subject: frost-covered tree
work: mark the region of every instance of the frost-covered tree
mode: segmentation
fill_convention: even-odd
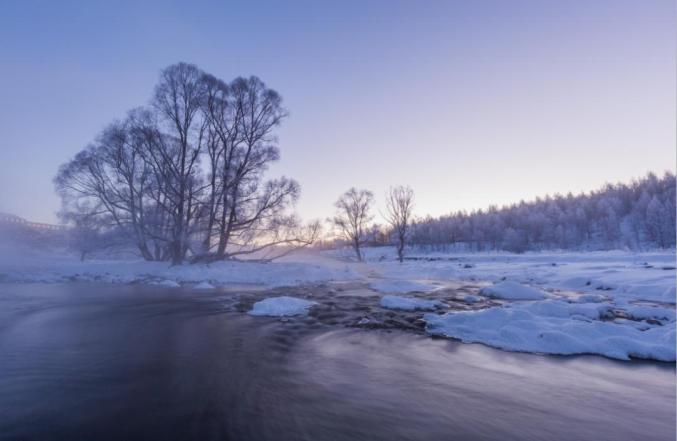
[[[386,197],[386,210],[385,217],[396,239],[396,248],[399,262],[403,262],[405,245],[408,238],[409,229],[411,220],[414,200],[414,191],[409,187],[399,186],[397,187],[391,187],[388,191]]]
[[[574,249],[578,250],[626,248],[638,249],[659,248],[670,248],[675,246],[675,175],[669,171],[660,178],[653,174],[627,184],[607,185],[599,190],[575,196],[571,194],[550,196],[530,202],[522,202],[499,208],[493,207],[468,213],[458,212],[436,218],[419,219],[412,226],[411,244],[438,249],[451,246],[472,250],[499,250],[520,251],[550,249]]]
[[[367,190],[359,190],[353,187],[339,197],[335,204],[336,212],[335,216],[330,219],[342,238],[348,242],[352,247],[356,254],[358,261],[362,261],[363,257],[361,251],[361,246],[365,243],[368,223],[374,218],[370,212],[372,206],[374,202],[373,193]]]

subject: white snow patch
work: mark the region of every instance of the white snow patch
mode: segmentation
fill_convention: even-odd
[[[171,266],[165,262],[149,262],[141,260],[94,260],[82,262],[70,256],[50,255],[25,255],[14,258],[0,254],[0,282],[19,283],[60,283],[74,281],[95,281],[107,283],[145,283],[154,284],[158,281],[168,280],[181,285],[192,285],[207,281],[213,284],[233,285],[237,284],[258,285],[270,287],[291,286],[308,283],[318,283],[339,280],[352,280],[359,279],[360,275],[346,264],[337,264],[284,261],[269,263],[238,261],[223,261],[206,264],[188,264]],[[176,286],[171,283],[166,286]]]
[[[398,293],[421,292],[429,292],[438,288],[436,286],[407,280],[382,280],[370,284],[371,288],[377,291],[385,293]]]
[[[397,310],[413,311],[418,310],[427,310],[429,311],[434,310],[438,307],[444,306],[443,303],[438,300],[427,300],[423,299],[390,295],[386,295],[380,299],[380,305],[385,308]]]
[[[254,304],[252,310],[249,311],[249,314],[255,316],[283,316],[306,315],[308,312],[309,308],[316,304],[316,302],[288,296],[267,298]]]
[[[641,320],[652,319],[662,321],[675,321],[676,315],[675,310],[661,307],[655,307],[635,305],[629,305],[624,308],[628,316],[636,320]]]
[[[513,300],[540,300],[545,298],[545,294],[540,291],[533,288],[522,285],[512,281],[505,281],[483,288],[480,293],[487,296],[495,298]]]
[[[605,301],[605,297],[601,295],[593,294],[586,294],[579,296],[576,300],[576,302],[581,303],[600,303],[604,301]]]
[[[566,302],[546,300],[538,302],[517,304],[475,311],[450,312],[444,315],[430,314],[425,315],[427,333],[456,338],[469,343],[481,343],[506,350],[566,355],[575,354],[597,354],[617,359],[626,360],[632,357],[672,362],[675,358],[675,322],[660,326],[637,326],[622,320],[601,321],[609,312],[609,306],[601,304],[571,304]]]

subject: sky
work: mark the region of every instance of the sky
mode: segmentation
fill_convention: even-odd
[[[435,215],[527,200],[546,194],[588,191],[609,182],[627,181],[651,172],[675,171],[676,93],[676,13],[674,0],[392,1],[184,1],[180,2],[122,1],[22,1],[0,1],[0,209],[34,221],[55,222],[59,203],[51,182],[59,166],[88,144],[110,122],[149,100],[161,69],[179,61],[190,62],[224,80],[255,74],[282,95],[290,115],[278,131],[282,160],[269,171],[269,177],[284,175],[298,179],[303,189],[296,211],[306,219],[330,217],[336,197],[352,186],[373,190],[381,212],[385,191],[391,185],[410,185],[416,193],[415,215]]]

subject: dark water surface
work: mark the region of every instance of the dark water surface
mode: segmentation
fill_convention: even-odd
[[[504,352],[480,346],[435,339],[401,331],[359,330],[316,324],[300,318],[284,322],[226,311],[226,294],[141,286],[71,284],[57,285],[4,285],[0,285],[0,440],[522,440],[675,440],[675,368],[669,365],[644,362],[620,362],[592,356],[562,358]]]

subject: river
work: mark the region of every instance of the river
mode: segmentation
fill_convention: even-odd
[[[619,362],[595,356],[559,357],[504,352],[479,345],[469,345],[393,329],[359,329],[298,319],[283,320],[248,316],[228,306],[229,294],[145,286],[72,283],[68,284],[0,284],[0,439],[5,440],[540,440],[675,440],[675,366],[650,362]]]

